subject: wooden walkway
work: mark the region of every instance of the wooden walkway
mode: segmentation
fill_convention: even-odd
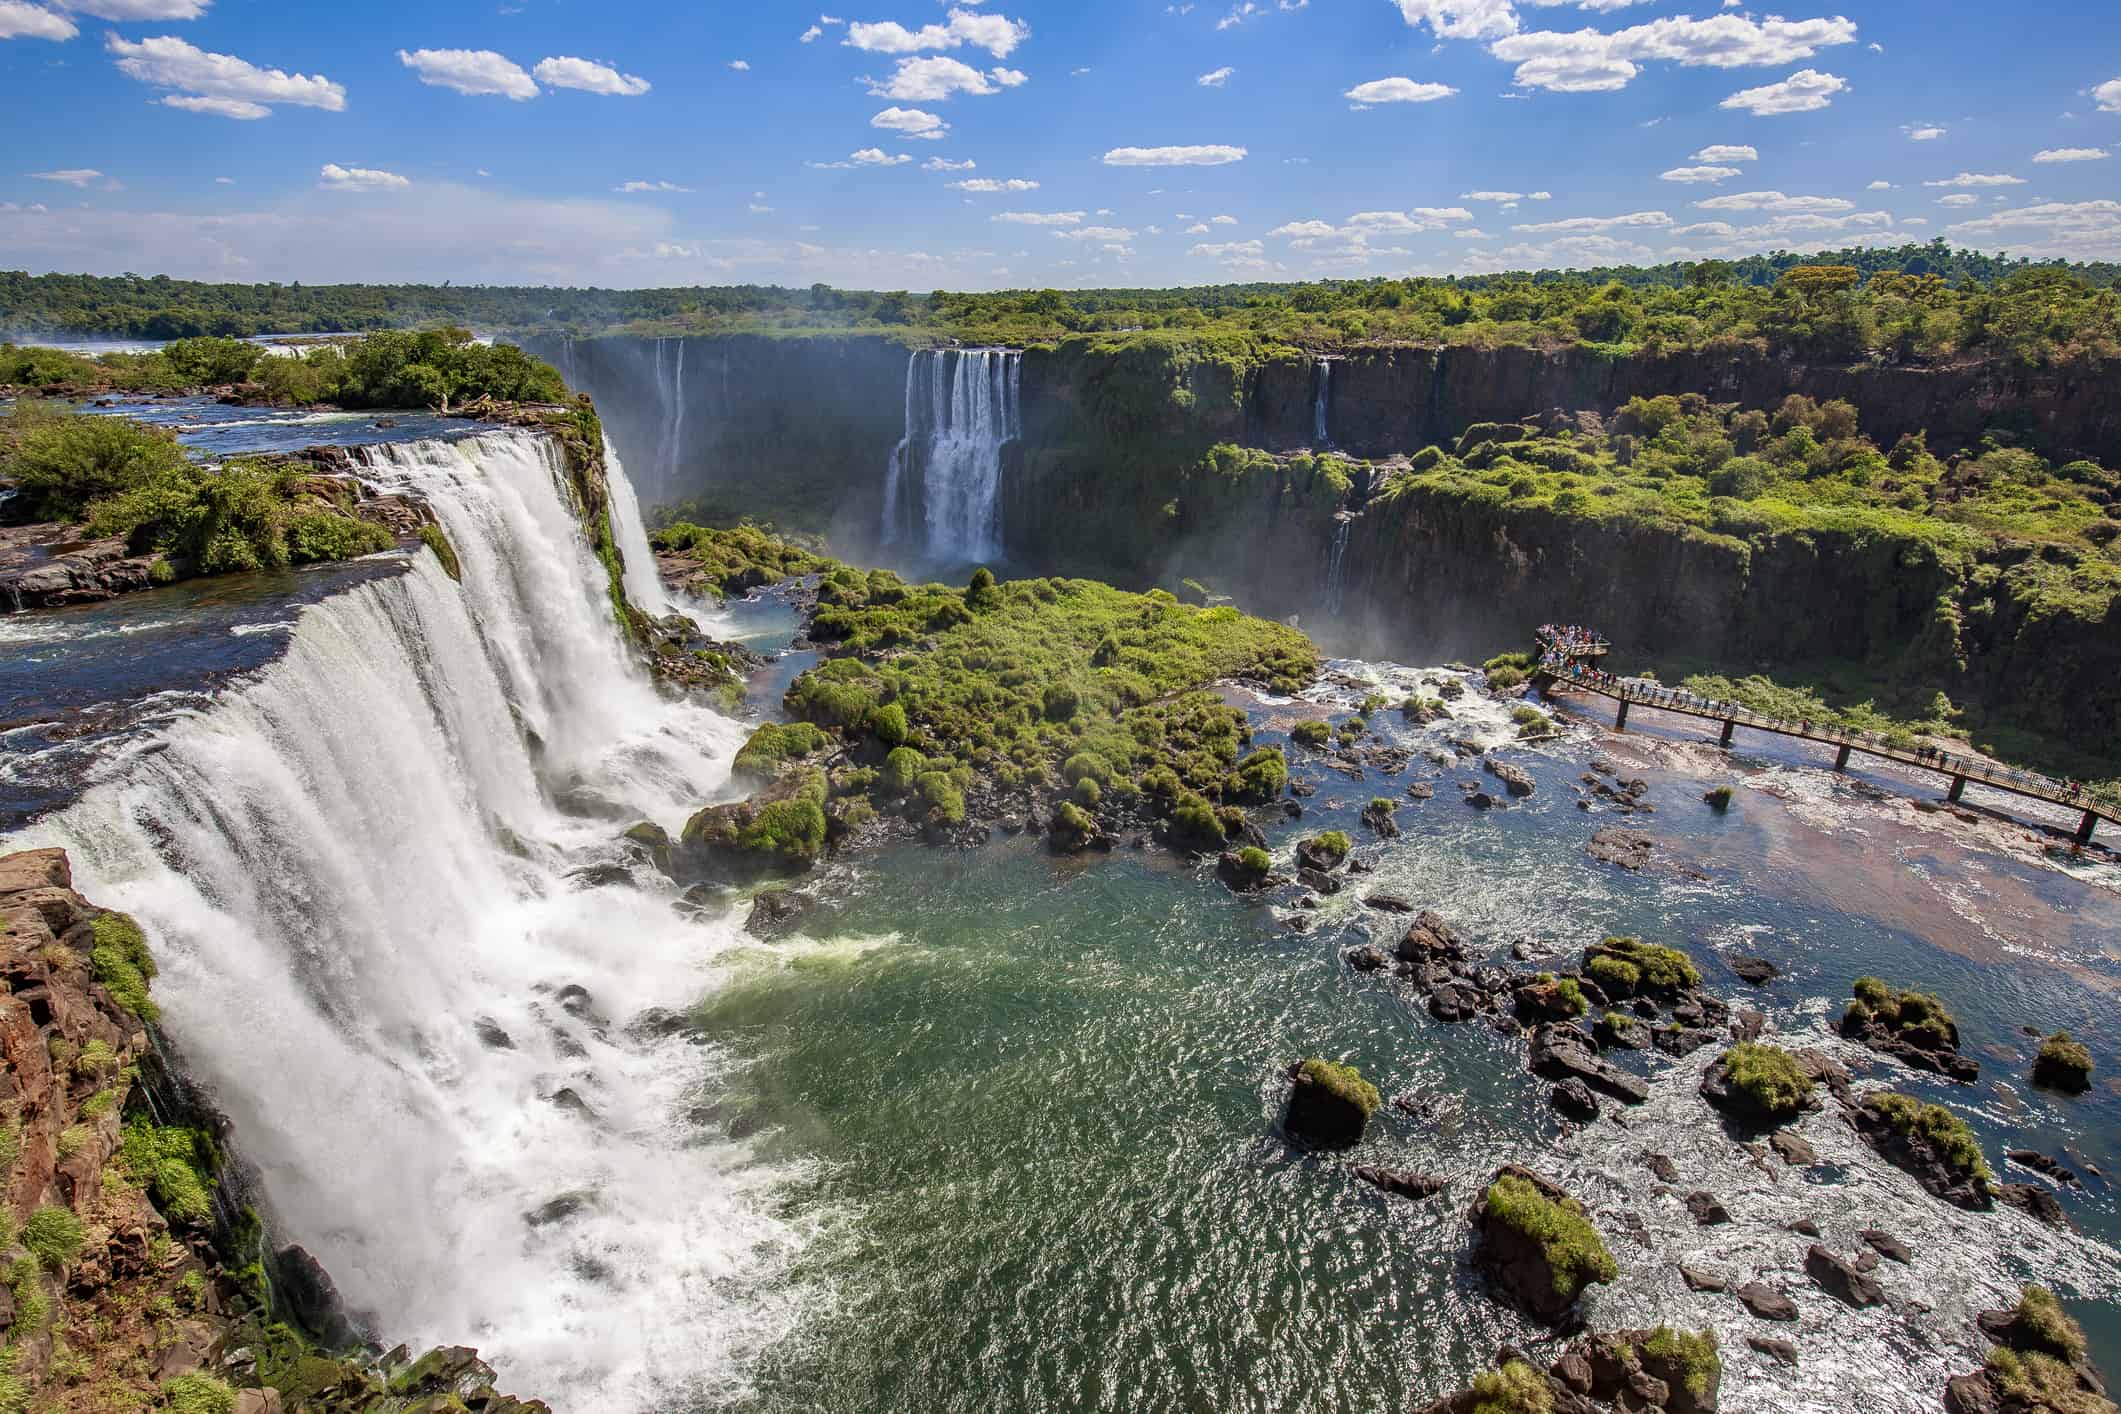
[[[1958,804],[1969,782],[2084,813],[2074,838],[2079,845],[2088,844],[2099,821],[2121,825],[2121,809],[2100,804],[2046,777],[1940,751],[1912,750],[1891,745],[1879,736],[1819,724],[1771,718],[1732,703],[1704,701],[1684,691],[1641,680],[1619,678],[1584,664],[1550,654],[1534,672],[1534,681],[1544,695],[1574,691],[1598,695],[1618,702],[1615,730],[1626,731],[1630,709],[1636,707],[1717,722],[1721,726],[1720,745],[1730,747],[1738,726],[1836,747],[1835,770],[1846,769],[1852,754],[1861,753],[1950,778],[1947,800]]]

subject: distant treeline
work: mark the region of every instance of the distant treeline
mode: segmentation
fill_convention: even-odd
[[[1798,356],[1840,360],[1882,355],[1900,362],[1979,353],[2032,361],[2121,349],[2114,263],[2030,262],[1953,248],[1942,242],[1806,255],[1782,252],[1737,260],[1457,277],[1211,285],[1173,289],[1041,290],[925,294],[763,286],[620,290],[485,286],[210,284],[144,277],[38,276],[0,271],[0,331],[158,338],[364,331],[449,324],[506,332],[683,334],[885,332],[913,342],[948,340],[1026,344],[1077,334],[1220,333],[1317,349],[1367,342],[1582,344],[1689,349],[1720,339],[1760,339]]]

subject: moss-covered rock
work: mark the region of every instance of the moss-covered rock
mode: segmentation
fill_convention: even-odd
[[[815,725],[805,721],[786,724],[768,723],[758,727],[732,763],[732,775],[762,784],[773,782],[789,766],[826,750],[833,740]]]
[[[806,871],[818,861],[827,840],[827,824],[824,808],[829,793],[824,772],[814,769],[784,775],[776,785],[750,800],[705,808],[688,820],[679,843],[690,860],[711,875],[738,880],[767,874]]]
[[[1508,1165],[1497,1171],[1471,1216],[1478,1239],[1477,1261],[1506,1293],[1534,1317],[1549,1323],[1561,1318],[1589,1285],[1614,1281],[1618,1266],[1580,1205],[1550,1180],[1519,1166]]]
[[[1352,848],[1352,842],[1345,832],[1327,831],[1299,842],[1296,848],[1296,856],[1301,867],[1330,872],[1344,863]]]
[[[1665,998],[1701,986],[1701,975],[1692,960],[1681,950],[1649,943],[1633,936],[1610,936],[1585,949],[1585,971],[1612,995],[1625,996],[1641,993]],[[1632,968],[1635,974],[1625,991],[1613,992],[1598,968],[1601,959],[1607,960],[1608,974],[1618,979],[1626,977],[1626,971],[1611,967],[1614,962]]]
[[[1382,1104],[1378,1091],[1355,1067],[1314,1058],[1302,1062],[1291,1068],[1292,1085],[1284,1120],[1285,1131],[1293,1138],[1320,1148],[1348,1148],[1360,1143],[1368,1122]]]
[[[1752,1121],[1776,1124],[1796,1117],[1811,1103],[1816,1081],[1797,1058],[1781,1047],[1759,1042],[1745,1042],[1728,1049],[1704,1076],[1700,1092],[1712,1103]]]
[[[1959,1036],[1954,1017],[1939,998],[1932,994],[1894,988],[1874,976],[1858,977],[1851,988],[1854,998],[1845,1011],[1840,1026],[1843,1035],[1910,1065],[1968,1083],[1979,1077],[1979,1064],[1958,1054]]]
[[[2058,1031],[2044,1041],[2032,1069],[2032,1078],[2035,1084],[2080,1095],[2089,1089],[2092,1069],[2092,1057],[2087,1047],[2072,1038],[2068,1031]]]
[[[1992,1173],[1975,1135],[1965,1122],[1945,1108],[1891,1091],[1868,1095],[1849,1115],[1859,1134],[1886,1159],[1910,1173],[1933,1194],[1965,1209],[1986,1210],[1994,1204]]]

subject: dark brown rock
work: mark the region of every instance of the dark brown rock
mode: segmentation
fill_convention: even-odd
[[[1705,1191],[1696,1191],[1687,1195],[1684,1201],[1689,1213],[1698,1225],[1709,1226],[1726,1224],[1731,1220],[1729,1212],[1715,1196]]]
[[[1744,982],[1757,986],[1763,985],[1781,975],[1779,969],[1772,963],[1763,958],[1742,956],[1725,960],[1727,967]]]
[[[1884,1304],[1884,1294],[1878,1283],[1854,1264],[1816,1243],[1808,1249],[1805,1260],[1805,1269],[1816,1284],[1849,1305],[1860,1308]]]
[[[1904,1265],[1911,1262],[1911,1250],[1902,1241],[1890,1234],[1878,1229],[1864,1229],[1859,1234],[1862,1240],[1882,1256]]]
[[[1395,1170],[1369,1165],[1357,1165],[1352,1170],[1356,1177],[1388,1193],[1413,1200],[1425,1200],[1441,1192],[1447,1185],[1444,1179],[1411,1171]]]
[[[1818,1162],[1818,1155],[1811,1145],[1803,1139],[1782,1129],[1769,1137],[1769,1144],[1786,1163],[1793,1167],[1808,1167]]]
[[[1639,871],[1650,865],[1656,844],[1649,836],[1617,826],[1606,826],[1597,831],[1587,846],[1587,851],[1594,859],[1632,871]]]
[[[1759,1319],[1792,1323],[1799,1318],[1797,1308],[1787,1295],[1758,1281],[1739,1286],[1734,1293],[1743,1305]]]
[[[1772,1358],[1789,1367],[1795,1367],[1798,1363],[1798,1350],[1792,1343],[1779,1339],[1754,1335],[1746,1337],[1749,1347]]]

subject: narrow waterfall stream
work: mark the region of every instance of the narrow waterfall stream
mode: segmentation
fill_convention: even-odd
[[[908,360],[904,436],[890,457],[884,491],[883,539],[896,542],[909,521],[921,525],[925,552],[936,561],[956,564],[997,559],[1003,552],[1001,485],[1004,447],[1022,437],[1020,393],[1021,353],[1000,348],[917,352]],[[908,494],[919,496],[917,507],[907,505]]]
[[[187,1067],[235,1122],[240,1151],[259,1168],[276,1235],[316,1254],[355,1313],[380,1315],[383,1343],[476,1342],[508,1379],[566,1409],[677,1409],[736,1392],[748,1357],[794,1326],[807,1297],[780,1274],[803,1240],[774,1213],[789,1172],[704,1135],[687,1113],[713,1101],[729,1063],[717,1050],[642,1020],[652,1007],[682,1011],[710,992],[738,933],[731,919],[686,920],[663,877],[637,864],[630,884],[586,883],[583,866],[620,864],[616,831],[644,816],[670,826],[725,789],[741,726],[706,709],[664,701],[626,657],[610,616],[603,576],[558,488],[558,451],[530,433],[499,433],[368,449],[364,475],[429,500],[463,563],[461,586],[432,557],[305,609],[280,660],[175,725],[23,840],[71,849],[82,889],[141,918],[156,946],[165,1024]],[[614,499],[632,500],[614,460]]]
[[[1333,445],[1330,433],[1330,404],[1332,380],[1332,360],[1320,358],[1315,362],[1314,441],[1318,448],[1329,448]]]

